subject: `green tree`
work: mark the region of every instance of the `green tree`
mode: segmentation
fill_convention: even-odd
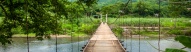
[[[186,4],[187,3],[183,2],[187,0],[169,0],[169,7],[168,8],[170,12],[170,16],[175,18],[174,22],[174,26],[176,29],[176,23],[178,22],[176,22],[178,17],[182,16],[180,15],[183,10],[186,9]]]
[[[120,12],[121,6],[123,3],[119,2],[115,4],[112,4],[105,6],[102,7],[101,12],[104,14],[112,14],[113,15],[118,14],[119,10]]]
[[[50,33],[55,33],[60,30],[61,30],[60,27],[61,29],[60,23],[63,23],[59,20],[63,18],[62,16],[66,17],[63,19],[70,19],[71,21],[73,14],[78,15],[81,13],[77,13],[82,11],[82,9],[81,5],[78,5],[79,3],[86,4],[85,6],[91,7],[92,5],[93,4],[97,2],[97,0],[79,0],[74,2],[70,2],[67,0],[1,0],[0,3],[0,8],[2,9],[4,17],[2,25],[0,25],[0,41],[4,46],[7,43],[11,43],[11,39],[10,39],[14,33],[11,30],[17,27],[21,26],[23,31],[25,31],[25,34],[31,33],[35,33],[37,38],[42,40],[42,37],[49,37]]]
[[[184,47],[180,49],[176,49],[168,48],[164,51],[167,52],[187,52],[181,49],[187,48],[191,48],[191,37],[187,36],[178,36],[174,38],[176,39],[175,40],[179,42],[185,46],[186,47]]]
[[[137,3],[135,7],[136,7],[136,8],[134,12],[140,14],[138,15],[146,16],[148,11],[147,5],[148,6],[147,4],[141,1],[140,1],[138,2]]]

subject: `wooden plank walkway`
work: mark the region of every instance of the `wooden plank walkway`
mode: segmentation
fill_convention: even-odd
[[[98,28],[95,33],[89,41],[87,45],[84,49],[83,52],[125,52],[125,50],[121,44],[120,42],[119,44],[119,41],[111,30],[107,24],[108,23],[101,23],[99,27]]]

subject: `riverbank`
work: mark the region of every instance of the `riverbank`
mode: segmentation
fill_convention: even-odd
[[[23,38],[27,37],[27,35],[25,34],[16,34],[11,37],[18,38],[20,37]],[[71,35],[58,35],[57,34],[57,38],[64,38],[71,37]],[[36,37],[35,34],[29,34],[28,33],[28,37]],[[56,35],[50,35],[51,38],[55,38],[56,36]],[[87,35],[85,36],[78,36],[81,37],[89,37]],[[76,36],[75,35],[75,37],[76,37]]]
[[[24,34],[16,34],[11,37],[16,38],[26,38],[28,36]],[[150,36],[140,35],[140,38],[157,38],[158,36],[159,35],[154,35]],[[57,34],[57,38],[70,38],[72,36],[70,35],[58,35]],[[28,37],[33,38],[35,38],[35,35],[33,34],[29,34]],[[169,37],[173,37],[175,36],[170,36],[160,35],[161,38]],[[132,35],[132,38],[139,38],[139,35]],[[131,35],[124,35],[124,37],[131,38]],[[56,36],[56,35],[50,35],[51,38],[55,38]],[[88,37],[88,35],[84,35],[86,36],[78,36],[81,37]],[[76,37],[76,36],[75,35],[75,37]]]

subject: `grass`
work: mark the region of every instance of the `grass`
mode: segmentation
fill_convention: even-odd
[[[64,20],[66,21],[62,24],[62,29],[66,29],[62,32],[66,32],[63,34],[70,35],[71,35],[75,37],[77,36],[81,36],[92,35],[97,28],[100,22],[99,23],[99,19],[94,18],[90,17],[91,18],[87,17],[86,18],[82,18],[74,19],[72,20],[76,20],[72,23],[68,20]]]
[[[117,18],[110,18],[108,19],[109,21],[108,20],[109,24],[113,24],[123,26],[139,26],[140,23],[140,26],[158,26],[159,22],[159,18],[120,18],[117,20],[116,21]],[[176,24],[177,22],[176,26],[181,27],[191,27],[191,23],[188,21],[191,20],[191,18],[177,18]],[[161,19],[160,23],[161,21],[161,27],[173,27],[175,23],[173,22],[175,21],[174,18],[161,18],[160,21]]]
[[[69,34],[74,33],[73,36],[80,36],[91,35],[97,28],[100,22],[100,19],[98,19],[91,17],[84,17],[86,18],[81,18],[75,19],[74,23],[72,25],[71,23],[69,20],[65,20],[63,18],[63,21],[60,21],[65,23],[61,23],[62,25],[61,24],[62,28],[60,29],[66,29],[64,30],[59,32],[62,32],[63,34],[66,33],[65,35],[68,35],[66,34],[71,35]],[[139,27],[139,23],[141,27],[157,27],[159,23],[159,18],[149,17],[142,18],[134,17],[124,16],[126,17],[123,17],[119,18],[117,19],[119,20],[115,20],[118,18],[109,18],[111,17],[108,18],[108,22],[111,26],[111,24],[115,26],[126,26]],[[179,28],[179,30],[180,30],[189,29],[185,27],[191,27],[191,23],[189,22],[191,19],[191,18],[177,18],[177,28]],[[174,18],[161,18],[161,27],[174,27],[174,21],[173,23]],[[18,28],[14,29],[11,31],[16,32],[18,32],[13,36],[20,36],[22,37],[27,36],[21,32],[22,33],[17,33],[19,32],[19,28],[17,29]],[[159,33],[157,32],[151,32],[141,31],[140,33],[144,35],[154,35]],[[114,27],[114,32],[118,34],[117,35],[121,34],[121,30],[116,30],[115,28],[119,29],[116,27]],[[30,33],[29,36],[31,37],[35,37],[35,34],[34,33]],[[3,18],[1,17],[0,17],[0,21],[1,23]],[[168,30],[164,29],[165,31],[169,31],[168,29],[166,29]],[[21,28],[20,31],[22,31]],[[174,32],[173,30],[172,32]],[[136,33],[138,33],[137,31]]]
[[[117,19],[119,20],[115,20],[118,18],[109,18],[108,21],[110,25],[115,26],[126,26],[137,27],[141,26],[142,27],[158,27],[159,22],[159,18],[153,17],[152,18],[150,17],[141,18],[137,17],[131,17],[125,16],[127,17],[121,17]],[[174,18],[160,18],[161,21],[160,22],[161,26],[159,27],[168,27],[166,28],[161,28],[161,34],[168,35],[176,34],[175,35],[178,33],[181,35],[183,35],[179,33],[183,33],[184,30],[189,30],[191,27],[191,22],[189,22],[191,19],[191,18],[177,18],[176,23],[176,28],[173,27],[175,26],[174,20],[175,22]],[[135,31],[138,30],[139,29],[134,30],[136,29],[132,30],[135,32],[132,33],[136,34],[140,34],[146,36],[151,36],[158,35],[158,31],[147,31],[143,29],[142,28],[140,32],[137,32]],[[177,30],[178,30],[180,31],[175,31],[175,29]],[[173,29],[174,29],[174,31],[172,31]]]
[[[14,34],[13,37],[27,37],[27,35],[25,34]],[[35,37],[35,33],[30,33],[29,32],[28,37]]]
[[[114,34],[119,37],[121,37],[122,33],[123,33],[123,29],[119,27],[115,27],[111,29]]]
[[[100,23],[100,19],[95,18],[91,17],[87,17],[85,18],[81,18],[78,20],[82,23],[88,24],[92,23],[95,24],[93,23],[99,24]]]

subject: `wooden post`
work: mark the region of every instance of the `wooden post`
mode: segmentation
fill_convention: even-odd
[[[102,13],[100,16],[100,21],[103,22],[102,19]]]
[[[106,15],[106,24],[107,22],[107,13]]]

